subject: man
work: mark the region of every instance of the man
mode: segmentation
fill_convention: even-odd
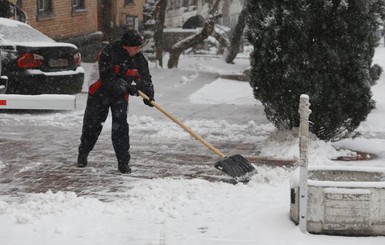
[[[122,173],[131,173],[131,168],[129,167],[130,155],[129,150],[130,146],[129,141],[129,127],[127,121],[128,99],[129,95],[138,95],[138,90],[143,91],[152,101],[154,98],[154,91],[148,66],[148,62],[140,51],[143,41],[143,37],[135,30],[130,30],[123,34],[121,40],[111,44],[109,44],[100,51],[98,56],[99,74],[99,80],[90,86],[87,101],[83,122],[81,141],[78,149],[79,153],[77,163],[77,167],[86,167],[89,153],[93,149],[100,134],[104,123],[108,115],[109,109],[111,107],[112,119],[112,133],[111,135],[113,147],[118,161],[118,170]],[[143,100],[145,104],[152,107],[151,103],[147,100]]]

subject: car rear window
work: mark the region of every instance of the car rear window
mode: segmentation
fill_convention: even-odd
[[[3,21],[3,19],[1,19],[0,24],[0,41],[13,43],[34,42],[55,42],[52,39],[40,32],[23,23],[18,24],[15,24],[15,21]]]

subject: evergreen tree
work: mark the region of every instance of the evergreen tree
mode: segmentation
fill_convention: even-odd
[[[143,11],[143,24],[145,43],[143,50],[144,55],[151,61],[157,61],[160,66],[163,67],[163,32],[165,19],[165,15],[167,4],[167,0],[147,0],[144,6]]]
[[[311,131],[321,139],[328,140],[346,136],[357,128],[374,107],[374,102],[371,98],[370,84],[379,76],[371,76],[372,59],[377,40],[374,34],[383,23],[385,0],[259,0],[249,2],[247,6],[249,13],[254,13],[247,16],[247,23],[249,27],[248,38],[254,49],[251,58],[252,65],[250,82],[255,96],[264,105],[267,118],[279,129],[289,129],[299,126],[298,106],[300,94],[308,94],[310,98],[312,114],[310,115],[311,125]]]
[[[155,10],[156,0],[148,0],[144,6],[143,9],[143,24],[144,32],[145,44],[142,51],[146,58],[150,60],[151,61],[155,61],[155,55],[156,49],[155,44],[154,35],[156,24],[156,20],[154,14]]]

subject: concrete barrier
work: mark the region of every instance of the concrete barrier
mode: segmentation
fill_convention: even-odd
[[[385,168],[379,168],[336,167],[323,167],[309,167],[307,186],[308,190],[307,215],[307,231],[311,233],[339,235],[361,236],[380,235],[385,235]],[[299,223],[299,194],[300,190],[299,179],[299,169],[293,173],[290,185],[291,190],[290,219],[297,224]]]

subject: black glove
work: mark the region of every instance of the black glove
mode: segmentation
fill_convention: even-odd
[[[154,101],[154,91],[153,84],[150,82],[145,81],[141,80],[137,82],[137,88],[149,97],[149,100],[143,99],[144,104],[149,105],[147,106],[153,107],[153,106],[150,102],[150,101]]]
[[[153,84],[150,82],[145,81],[141,80],[139,81],[137,81],[137,89],[141,91],[145,94],[151,99],[149,100],[154,100],[154,91]]]
[[[115,79],[114,78],[111,82],[111,86],[113,87],[113,94],[118,97],[120,97],[127,93],[128,93],[131,95],[139,96],[138,95],[138,91],[135,85],[132,85],[123,79],[119,78]]]
[[[154,107],[151,103],[150,101],[155,101],[152,99],[153,100],[149,100],[143,99],[144,104],[151,107]]]
[[[139,84],[137,83],[141,80],[138,72],[137,69],[126,69],[124,65],[122,70],[123,72],[122,76],[128,85],[127,86],[127,90],[129,94],[133,96],[133,95],[138,96],[138,86],[132,85],[132,83]]]
[[[127,87],[126,89],[128,93],[132,96],[136,96],[140,95],[138,93],[138,91],[135,85],[132,85],[127,83]]]

